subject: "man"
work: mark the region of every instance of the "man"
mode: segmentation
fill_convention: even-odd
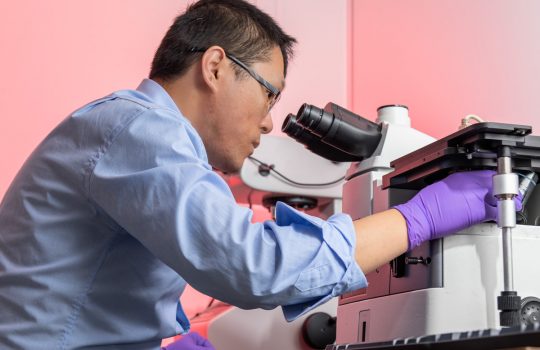
[[[206,294],[242,308],[273,308],[281,305],[289,321],[336,296],[367,285],[364,274],[420,243],[495,217],[490,192],[491,172],[475,172],[455,175],[420,192],[412,201],[394,209],[353,222],[346,214],[335,215],[325,222],[278,203],[276,222],[251,224],[251,210],[238,206],[224,181],[211,168],[232,172],[238,171],[246,157],[258,146],[260,135],[273,129],[270,111],[284,89],[287,66],[295,39],[285,34],[269,16],[242,0],[202,0],[189,7],[171,26],[155,55],[149,79],[145,79],[136,90],[119,91],[82,107],[63,121],[33,152],[7,191],[0,208],[0,348],[5,349],[158,349],[161,339],[188,331],[190,325],[177,301],[187,283]],[[192,342],[187,338],[177,348],[196,349]],[[440,209],[441,203],[464,203]]]

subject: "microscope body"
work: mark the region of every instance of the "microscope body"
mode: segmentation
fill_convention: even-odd
[[[483,223],[442,239],[427,242],[367,275],[369,287],[341,296],[338,308],[336,344],[355,344],[452,332],[465,331],[500,327],[497,294],[503,289],[501,230],[495,223]],[[343,194],[343,211],[357,219],[392,207],[409,199],[420,189],[453,171],[496,168],[496,148],[502,145],[512,147],[514,169],[539,172],[540,168],[540,139],[533,136],[528,136],[522,127],[505,124],[485,123],[451,135],[396,160],[391,163],[393,171],[381,175],[379,167],[372,167],[372,171],[365,171],[367,159],[351,165]],[[534,190],[527,203],[526,213],[529,218],[528,225],[519,224],[512,230],[514,280],[516,289],[522,297],[521,317],[524,323],[538,320],[540,305],[540,281],[537,277],[540,272],[535,257],[540,249],[540,229],[538,225],[540,209],[540,191]]]
[[[367,275],[369,287],[340,297],[338,309],[336,344],[373,342],[399,338],[417,337],[425,335],[475,330],[499,327],[499,315],[497,307],[497,296],[503,288],[501,241],[501,230],[493,223],[483,223],[440,240],[427,242],[388,264]],[[514,257],[514,284],[522,297],[540,297],[540,281],[537,277],[540,272],[536,257],[540,248],[540,227],[519,224],[512,234]],[[538,310],[537,303],[532,306]]]

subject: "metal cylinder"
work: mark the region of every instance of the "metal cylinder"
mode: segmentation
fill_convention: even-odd
[[[516,210],[515,203],[513,199],[502,199],[497,201],[497,208],[498,212],[497,223],[498,227],[503,228],[514,228],[516,225]]]
[[[511,152],[509,147],[504,146],[499,149],[499,156],[497,160],[498,168],[498,174],[493,177],[493,192],[497,200],[498,215],[497,220],[498,227],[502,227],[502,250],[504,281],[504,291],[513,291],[513,267],[511,231],[516,223],[515,205],[513,198],[518,194],[519,182],[517,174],[512,174],[512,164],[510,156]]]
[[[493,195],[498,198],[509,198],[517,195],[519,188],[519,179],[517,174],[513,173],[500,173],[493,176]]]
[[[395,125],[399,125],[407,127],[411,127],[411,121],[408,115],[408,108],[403,105],[386,105],[378,108],[377,111],[377,118],[376,122],[379,123],[385,122],[390,123]]]
[[[500,174],[511,173],[512,171],[512,169],[511,158],[507,156],[500,156],[502,157],[498,157],[497,161],[498,165],[498,173]]]
[[[502,230],[502,239],[503,261],[503,267],[504,287],[504,291],[514,291],[513,280],[513,264],[512,249],[511,228],[503,227]]]

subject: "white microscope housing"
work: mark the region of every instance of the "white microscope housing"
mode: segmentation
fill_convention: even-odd
[[[338,308],[336,344],[357,344],[453,332],[467,331],[500,327],[497,296],[504,287],[501,230],[495,223],[483,223],[445,238],[425,243],[367,275],[369,287],[341,296]],[[530,128],[517,125],[492,123],[479,123],[455,133],[399,159],[392,153],[386,160],[393,161],[382,166],[372,157],[351,165],[343,192],[343,211],[358,219],[404,202],[426,185],[442,178],[452,171],[497,168],[497,149],[503,146],[511,148],[513,169],[521,174],[538,172],[540,168],[540,138],[528,135]],[[540,249],[540,191],[533,191],[528,200],[524,215],[527,219],[512,230],[514,285],[521,298],[520,321],[524,323],[538,322],[540,315],[540,269],[536,257]],[[400,148],[400,141],[418,140],[418,137],[401,133],[391,134],[391,129],[381,147],[393,144]]]

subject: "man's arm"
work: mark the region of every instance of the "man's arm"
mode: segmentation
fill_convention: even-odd
[[[361,269],[366,274],[374,270],[378,267],[388,262],[394,258],[407,251],[408,245],[407,227],[405,219],[398,210],[391,209],[354,221],[354,226],[357,233],[357,242],[355,250],[355,258]]]

